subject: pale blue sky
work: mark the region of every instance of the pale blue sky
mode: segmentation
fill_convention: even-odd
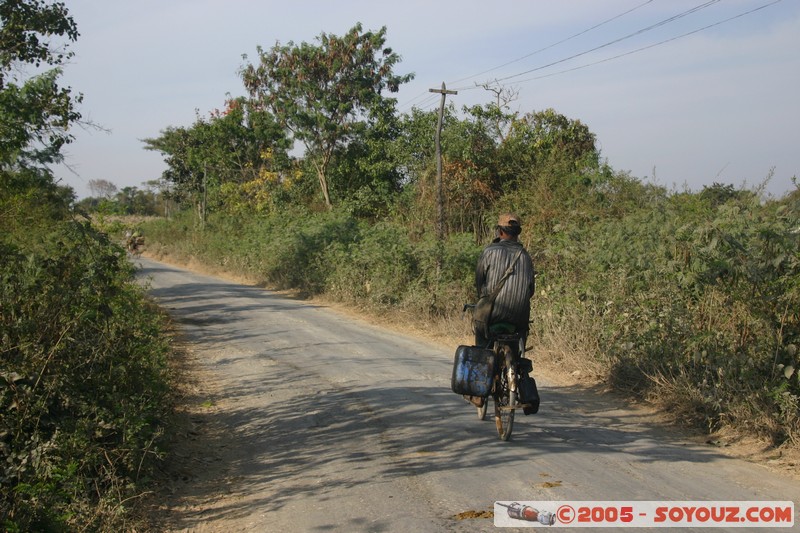
[[[800,176],[800,1],[786,0],[712,28],[609,61],[600,61],[683,35],[765,5],[773,0],[551,0],[494,0],[384,1],[160,0],[66,0],[82,34],[72,49],[77,55],[65,69],[64,82],[85,95],[82,114],[112,132],[77,131],[77,139],[67,150],[68,162],[77,175],[61,167],[56,174],[82,197],[89,195],[88,181],[105,179],[122,188],[158,178],[165,167],[159,154],[145,151],[140,139],[157,136],[167,126],[191,126],[197,109],[202,114],[223,106],[227,95],[239,96],[245,93],[237,72],[243,64],[242,54],[256,57],[256,46],[271,47],[277,41],[311,42],[322,32],[340,35],[360,21],[366,30],[387,26],[387,43],[404,58],[395,71],[417,76],[396,95],[401,112],[415,105],[433,109],[439,99],[426,91],[445,82],[460,93],[451,99],[457,106],[488,102],[492,95],[474,85],[499,78],[520,92],[513,108],[525,112],[551,108],[571,118],[583,121],[597,136],[602,154],[613,168],[669,187],[698,189],[713,182],[758,185],[775,169],[767,190],[778,196],[792,189],[791,176]],[[659,23],[693,8],[701,9],[668,23]],[[621,15],[591,31],[581,32]]]

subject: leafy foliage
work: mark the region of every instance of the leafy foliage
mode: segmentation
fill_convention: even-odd
[[[58,66],[70,55],[47,40],[55,35],[75,40],[77,30],[63,3],[48,4],[34,0],[0,1],[0,174],[0,528],[6,531],[122,530],[126,520],[125,501],[137,495],[152,468],[167,407],[166,342],[160,318],[146,303],[141,289],[132,283],[132,269],[123,250],[85,221],[76,220],[73,212],[74,194],[70,188],[57,186],[47,164],[59,160],[61,147],[72,140],[68,128],[81,117],[73,107],[81,100],[57,84],[59,69],[49,70],[20,82],[15,75],[30,67]]]
[[[547,305],[541,311],[556,316],[563,329],[589,323],[601,349],[596,356],[607,365],[610,380],[616,385],[668,403],[687,418],[710,430],[726,426],[771,438],[777,444],[796,438],[800,427],[796,405],[800,387],[792,369],[797,368],[798,314],[798,249],[798,211],[778,201],[762,205],[744,193],[714,208],[690,195],[664,195],[656,202],[616,219],[606,218],[586,227],[558,228],[568,238],[554,239],[544,253],[543,269],[557,262],[563,274],[547,276]],[[538,322],[542,336],[553,322],[542,313]]]
[[[163,153],[168,167],[163,176],[164,180],[173,186],[169,194],[172,199],[191,202],[197,211],[201,224],[205,222],[208,205],[216,206],[225,201],[240,185],[263,181],[270,173],[280,180],[284,172],[291,168],[287,151],[289,143],[273,117],[267,112],[255,109],[242,99],[232,99],[227,102],[226,110],[213,112],[208,120],[198,117],[192,128],[170,127],[161,132],[160,137],[145,140],[146,149]]]
[[[78,36],[77,26],[63,3],[57,2],[50,4],[40,0],[4,0],[0,5],[0,19],[3,23],[0,29],[0,67],[3,71],[0,75],[0,89],[2,89],[9,69],[16,63],[27,63],[38,67],[44,63],[52,66],[61,64],[72,55],[65,52],[56,50],[50,42],[44,39],[56,36],[64,36],[74,42]]]
[[[7,520],[5,527],[15,526],[25,530],[57,529],[80,519],[99,524],[116,518],[109,511],[118,505],[118,496],[135,494],[136,481],[146,474],[154,456],[167,401],[165,356],[167,351],[158,314],[147,308],[140,290],[130,283],[132,271],[123,251],[85,223],[51,221],[50,230],[32,242],[0,242],[0,292],[0,412],[0,478],[0,509]]]
[[[58,67],[24,79],[20,79],[26,64],[38,67],[45,65],[57,67],[72,55],[63,49],[59,49],[47,39],[61,36],[73,42],[78,36],[75,24],[62,3],[49,4],[36,0],[3,0],[0,4],[0,108],[0,169],[18,168],[25,165],[41,165],[60,161],[60,148],[73,140],[68,130],[82,116],[75,109],[83,97],[73,95],[71,89],[58,86],[57,81],[62,72]]]
[[[290,130],[296,139],[304,143],[308,150],[307,156],[316,169],[320,187],[326,206],[332,206],[328,170],[336,149],[346,145],[361,134],[369,121],[375,120],[385,112],[385,106],[391,103],[382,96],[382,91],[397,92],[401,84],[413,79],[411,75],[400,76],[393,73],[393,68],[400,60],[400,56],[388,48],[384,48],[386,28],[373,32],[363,32],[362,25],[358,24],[341,37],[324,33],[319,36],[319,46],[304,42],[297,46],[292,41],[286,45],[277,44],[267,51],[258,47],[259,62],[242,68],[241,75],[245,86],[256,105],[270,109],[284,126]]]

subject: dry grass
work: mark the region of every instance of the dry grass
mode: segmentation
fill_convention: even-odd
[[[540,332],[529,341],[535,351],[538,360],[577,380],[597,383],[606,381],[610,369],[601,362],[601,356],[604,352],[598,344],[598,336],[592,324],[576,314],[572,316],[555,319],[546,315],[539,317],[540,323],[536,324],[535,330]]]

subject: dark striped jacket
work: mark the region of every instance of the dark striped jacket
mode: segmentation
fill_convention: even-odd
[[[491,316],[490,323],[507,322],[514,324],[522,331],[527,332],[530,315],[530,300],[535,290],[534,267],[531,258],[520,242],[496,239],[484,249],[477,263],[475,280],[478,293],[478,297],[489,294],[494,290],[510,264],[516,256],[518,251],[522,249],[522,253],[515,264],[513,273],[507,279],[495,302]]]

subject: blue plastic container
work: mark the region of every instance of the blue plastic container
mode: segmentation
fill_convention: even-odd
[[[451,388],[456,394],[487,397],[491,391],[495,367],[495,353],[491,350],[473,346],[467,346],[461,345],[456,350],[451,383]]]

